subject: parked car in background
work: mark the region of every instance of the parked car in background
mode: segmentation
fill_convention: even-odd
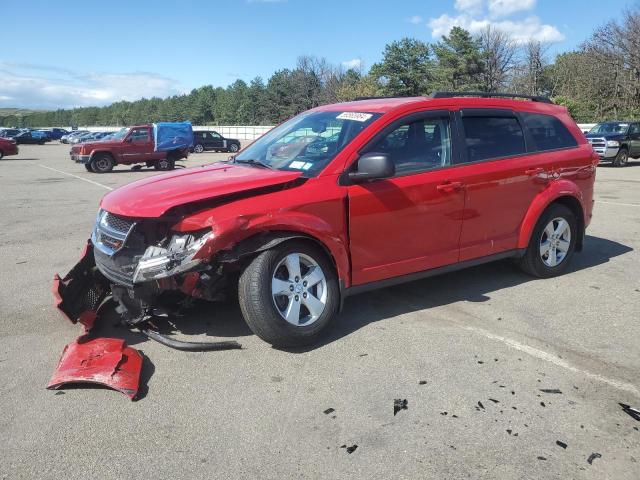
[[[597,124],[585,135],[595,151],[599,156],[601,162],[610,162],[616,167],[623,167],[627,165],[630,157],[635,158],[640,157],[640,122],[626,121],[611,121]]]
[[[194,143],[191,152],[200,153],[207,150],[210,150],[218,152],[230,152],[234,153],[240,150],[240,141],[236,139],[226,138],[214,131],[194,131]]]
[[[70,140],[76,136],[81,135],[85,135],[83,134],[90,133],[86,130],[77,130],[65,135],[63,135],[60,139],[61,143],[70,143]]]
[[[91,141],[98,141],[102,140],[110,135],[113,132],[95,132],[90,134],[79,137],[75,143],[83,143]]]
[[[22,129],[8,128],[1,131],[0,132],[0,137],[6,138],[10,138],[14,137],[24,131],[26,130]]]
[[[0,159],[6,156],[12,155],[16,155],[20,152],[15,141],[10,139],[0,138]]]
[[[499,98],[500,94],[478,94],[479,98],[467,98],[467,93],[437,93],[429,97],[372,99],[322,106],[292,118],[264,135],[229,161],[138,180],[105,195],[82,259],[64,279],[55,278],[56,304],[74,323],[85,317],[93,319],[102,300],[111,295],[124,319],[134,325],[166,300],[187,297],[214,301],[235,288],[246,324],[262,339],[281,348],[317,343],[336,318],[346,296],[502,259],[513,259],[528,274],[545,279],[565,273],[574,253],[581,250],[592,215],[594,183],[598,158],[566,109],[543,97]],[[339,132],[337,145],[315,148],[308,138],[329,138]],[[545,297],[557,298],[557,284],[551,283]]]
[[[71,144],[75,144],[80,143],[85,139],[89,139],[93,138],[94,132],[87,132],[82,134],[81,134],[73,136],[74,137],[69,138],[68,143]]]
[[[17,144],[37,144],[42,145],[49,140],[43,132],[27,130],[22,132],[11,138],[16,141]]]
[[[44,130],[50,132],[50,138],[54,140],[58,140],[64,135],[66,135],[70,133],[68,130],[60,128],[54,128],[50,129]]]
[[[148,124],[125,128],[109,136],[108,140],[90,141],[74,145],[70,152],[71,159],[77,163],[83,163],[87,171],[98,173],[108,173],[117,165],[124,165],[145,164],[158,170],[173,170],[176,161],[188,157],[193,137],[190,123],[161,123],[156,125]],[[158,127],[158,135],[153,135]],[[160,143],[156,144],[156,137]]]

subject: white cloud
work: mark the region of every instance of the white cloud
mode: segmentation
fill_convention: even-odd
[[[454,7],[457,11],[463,12],[470,15],[477,14],[481,13],[483,9],[485,1],[483,0],[455,0]]]
[[[127,73],[92,73],[82,75],[54,67],[36,65],[4,63],[0,61],[0,107],[14,107],[52,109],[82,106],[100,106],[123,100],[132,101],[144,97],[149,98],[154,96],[163,97],[182,93],[176,81],[156,74],[143,72]]]
[[[474,34],[478,33],[488,26],[504,31],[512,35],[516,41],[523,43],[532,39],[550,43],[562,41],[565,37],[556,26],[542,23],[539,17],[531,14],[526,17],[517,14],[534,10],[537,5],[537,0],[455,0],[454,7],[458,13],[452,15],[444,14],[436,18],[430,18],[427,23],[433,37],[438,38],[448,34],[453,27],[457,26],[465,29]]]
[[[362,65],[362,60],[358,58],[355,58],[350,60],[342,62],[342,66],[343,66],[348,69],[355,69],[355,70],[359,69]]]
[[[496,17],[506,17],[518,12],[531,10],[535,8],[536,4],[536,0],[488,0],[488,9],[491,16]]]
[[[471,15],[463,14],[455,16],[451,16],[444,14],[439,17],[430,19],[427,24],[431,31],[433,37],[438,38],[449,33],[452,28],[456,26],[463,28],[474,34],[478,33],[490,25],[494,28],[504,31],[512,35],[516,41],[523,43],[532,39],[537,41],[553,43],[564,40],[565,36],[554,26],[546,24],[542,24],[540,20],[537,16],[530,16],[522,20],[502,20],[498,21],[483,17],[475,18]]]
[[[423,18],[422,17],[418,15],[415,15],[410,17],[406,20],[410,23],[415,25],[420,24],[423,22]]]

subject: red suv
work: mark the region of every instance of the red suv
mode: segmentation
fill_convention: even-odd
[[[134,323],[153,315],[155,308],[181,296],[215,301],[229,288],[237,289],[242,313],[249,327],[264,340],[279,347],[314,343],[336,317],[347,295],[500,259],[513,258],[525,272],[538,277],[552,277],[565,271],[574,252],[581,250],[592,212],[593,185],[598,157],[566,110],[539,96],[516,99],[441,93],[429,97],[369,99],[325,106],[300,114],[269,132],[228,161],[136,181],[104,196],[91,238],[79,264],[63,280],[57,277],[54,287],[58,306],[72,321],[95,316],[96,308],[107,295],[113,296],[126,320]]]

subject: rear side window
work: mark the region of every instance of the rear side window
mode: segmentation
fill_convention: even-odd
[[[534,141],[535,151],[544,151],[565,148],[577,147],[578,143],[561,121],[555,117],[550,115],[529,113],[521,113],[525,126],[529,131]]]
[[[524,136],[521,126],[515,117],[470,116],[462,118],[465,134],[467,153],[467,161],[471,162],[518,155],[526,152]]]

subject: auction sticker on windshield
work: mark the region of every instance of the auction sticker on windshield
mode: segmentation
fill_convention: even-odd
[[[373,115],[369,113],[353,112],[343,112],[336,117],[336,119],[357,121],[360,122],[365,122],[370,119]]]

